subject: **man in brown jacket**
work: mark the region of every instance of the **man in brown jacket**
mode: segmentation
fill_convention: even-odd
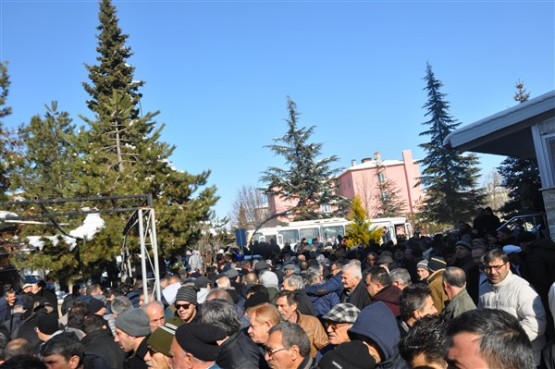
[[[284,321],[295,323],[302,327],[308,336],[310,341],[310,353],[311,357],[316,357],[317,352],[329,343],[327,335],[325,330],[318,318],[309,315],[305,315],[298,311],[298,300],[297,302],[296,292],[283,290],[279,292],[276,298],[276,306]]]

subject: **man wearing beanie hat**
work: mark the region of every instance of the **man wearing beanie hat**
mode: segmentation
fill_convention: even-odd
[[[45,342],[51,338],[54,335],[61,332],[60,327],[59,321],[57,315],[52,313],[46,314],[40,316],[38,320],[36,330],[38,337],[41,342]]]
[[[428,268],[428,260],[424,259],[424,260],[419,261],[416,266],[416,273],[419,281],[422,282],[426,283],[426,281],[430,274],[430,272]]]
[[[142,309],[138,308],[133,308],[122,313],[116,320],[116,341],[128,355],[124,363],[124,369],[149,369],[144,359],[148,349],[146,337],[150,334],[149,323],[149,319]]]
[[[447,265],[443,257],[433,256],[435,257],[431,257],[428,263],[428,268],[432,274],[427,278],[428,285],[431,291],[431,295],[434,303],[434,305],[438,312],[442,312],[445,306],[445,302],[448,298],[443,288],[443,274],[445,269]]]
[[[195,322],[190,324],[185,324],[176,329],[174,338],[171,345],[170,352],[172,358],[172,368],[177,369],[222,369],[215,362],[216,360],[220,342],[227,336],[224,330],[215,326],[205,323],[199,322]]]
[[[177,292],[174,304],[175,312],[176,316],[180,318],[184,323],[189,323],[200,320],[200,317],[198,311],[197,293],[194,287],[190,286],[182,286]],[[168,321],[175,324],[175,318]]]

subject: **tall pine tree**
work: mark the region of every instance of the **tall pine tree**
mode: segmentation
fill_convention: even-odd
[[[13,143],[11,135],[4,127],[4,119],[11,114],[12,109],[7,104],[7,98],[9,93],[10,81],[7,66],[7,62],[0,61],[0,200],[7,200],[7,192],[11,185],[10,173],[12,168],[13,159],[13,153],[12,149]]]
[[[127,59],[133,54],[125,43],[128,37],[120,29],[115,7],[110,0],[101,0],[100,5],[98,33],[98,65],[87,65],[90,83],[84,83],[84,87],[91,98],[87,103],[94,115],[93,119],[82,117],[89,126],[79,136],[81,151],[77,194],[81,196],[108,196],[134,194],[152,194],[157,217],[158,243],[163,255],[167,257],[183,253],[186,246],[195,244],[201,236],[201,222],[209,220],[211,213],[210,209],[218,199],[215,186],[207,186],[209,171],[194,175],[173,167],[169,160],[175,148],[159,139],[165,125],[158,125],[154,119],[159,112],[140,113],[140,95],[139,89],[144,83],[134,79],[134,67],[130,66]],[[121,250],[121,232],[129,214],[106,217],[106,229],[92,241],[83,246],[81,254],[84,263],[88,262],[94,265],[100,265],[107,260],[112,260]],[[138,243],[130,242],[129,246],[136,247]]]
[[[428,100],[424,107],[427,111],[425,115],[430,119],[422,124],[428,127],[420,136],[429,136],[429,142],[418,145],[426,151],[426,157],[421,161],[423,169],[420,181],[426,189],[426,200],[422,211],[427,220],[431,222],[454,225],[460,220],[469,221],[475,211],[474,209],[483,203],[484,196],[477,186],[479,172],[477,156],[470,154],[463,154],[457,151],[444,148],[443,143],[447,135],[461,124],[449,115],[449,104],[445,99],[445,94],[440,91],[443,84],[435,77],[431,66],[427,64],[425,81]]]
[[[345,199],[337,194],[334,175],[338,171],[329,167],[339,159],[334,155],[326,158],[318,159],[321,153],[322,144],[309,142],[314,130],[314,126],[307,128],[298,128],[298,122],[299,114],[295,103],[289,96],[287,101],[289,117],[286,121],[288,125],[288,131],[280,138],[274,139],[276,144],[265,146],[271,149],[274,153],[283,157],[287,168],[271,167],[266,170],[262,177],[262,181],[267,183],[266,191],[269,195],[278,196],[287,201],[295,203],[291,211],[295,220],[308,220],[343,215],[346,203]],[[322,207],[328,207],[329,212],[322,211]]]
[[[529,158],[507,157],[497,168],[503,179],[502,185],[509,189],[508,200],[499,210],[506,215],[514,215],[518,214],[544,212],[544,206],[543,197],[540,190],[541,186],[541,181],[539,173],[539,169],[535,158]],[[530,95],[526,90],[523,82],[517,80],[516,87],[516,91],[513,99],[521,103],[527,101]]]

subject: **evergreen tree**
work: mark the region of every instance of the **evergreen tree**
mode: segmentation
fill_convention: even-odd
[[[508,200],[499,210],[506,215],[515,214],[543,212],[544,208],[543,196],[540,190],[541,186],[541,180],[539,174],[539,170],[536,158],[529,158],[507,157],[500,165],[497,169],[503,178],[503,186],[509,189]],[[523,82],[517,81],[515,94],[513,99],[521,103],[527,101],[530,95],[526,90]]]
[[[351,221],[345,228],[345,235],[347,236],[346,245],[350,247],[362,245],[369,245],[371,239],[378,244],[380,243],[383,232],[382,228],[369,229],[370,223],[367,217],[366,211],[359,195],[355,195],[352,200],[351,211],[347,218],[347,219]]]
[[[158,241],[161,256],[168,257],[183,253],[186,246],[195,244],[201,236],[202,222],[209,220],[211,213],[210,209],[218,199],[215,186],[206,186],[210,171],[195,175],[174,168],[169,160],[175,148],[160,140],[163,125],[158,125],[154,119],[159,112],[140,113],[139,105],[141,96],[138,89],[144,83],[133,80],[134,67],[126,63],[132,52],[124,43],[128,36],[121,33],[115,7],[110,0],[101,0],[100,5],[98,35],[98,65],[88,65],[90,83],[84,83],[84,88],[92,98],[87,102],[95,118],[81,117],[89,125],[77,135],[78,154],[71,168],[77,172],[72,190],[79,197],[139,194],[151,194],[154,200]],[[121,252],[123,228],[131,214],[120,213],[113,215],[103,214],[105,228],[91,240],[79,243],[71,263],[57,255],[51,269],[60,273],[70,272],[77,276],[80,271],[86,277],[98,275]],[[131,234],[127,243],[133,253],[139,246]],[[106,203],[88,205],[100,207],[106,209]],[[112,206],[119,207],[115,201]]]
[[[386,177],[385,168],[381,159],[379,159],[376,166],[378,179],[377,184],[378,187],[377,198],[378,207],[376,217],[393,217],[402,215],[405,209],[403,202],[400,197],[398,189],[394,181]]]
[[[133,80],[135,68],[126,62],[133,54],[130,48],[125,44],[128,37],[119,27],[119,20],[116,13],[116,9],[111,0],[100,0],[99,23],[97,29],[99,33],[97,37],[99,41],[97,49],[98,54],[97,59],[99,65],[86,65],[91,83],[83,82],[84,90],[92,97],[87,102],[89,109],[98,114],[101,121],[109,124],[112,112],[107,106],[103,106],[107,99],[111,99],[114,89],[126,95],[132,100],[132,110],[129,115],[129,119],[136,119],[139,114],[138,103],[142,95],[139,93],[139,89],[145,82]]]
[[[427,219],[432,222],[455,225],[459,220],[469,221],[475,210],[474,209],[483,203],[484,196],[477,186],[479,172],[477,156],[470,154],[463,154],[457,151],[444,148],[443,143],[447,135],[461,124],[449,115],[449,104],[445,99],[445,94],[440,91],[443,85],[435,76],[431,67],[428,63],[425,80],[428,101],[423,107],[427,110],[426,114],[430,119],[422,124],[428,127],[420,136],[430,136],[430,141],[419,145],[427,153],[425,158],[421,161],[423,169],[420,181],[426,188],[426,200],[423,211]]]
[[[276,144],[264,146],[269,148],[276,154],[284,157],[287,168],[270,167],[263,174],[262,181],[268,184],[265,190],[269,195],[278,196],[285,200],[294,202],[295,206],[291,210],[295,220],[308,220],[336,216],[343,213],[346,200],[337,194],[334,177],[337,170],[331,169],[330,165],[338,160],[335,155],[317,160],[321,152],[322,144],[309,142],[315,127],[305,128],[298,128],[298,121],[299,115],[295,102],[289,97],[287,101],[289,117],[286,121],[288,125],[288,130],[281,138],[273,139]],[[323,206],[329,206],[331,211],[327,212],[320,211]]]
[[[46,112],[43,119],[38,115],[34,116],[28,125],[21,128],[20,133],[25,150],[22,156],[21,166],[15,178],[17,187],[26,199],[42,199],[67,198],[75,196],[76,158],[80,155],[77,151],[77,140],[75,129],[68,112],[59,112],[57,102],[53,101],[50,106],[46,106]]]
[[[4,127],[4,118],[11,114],[12,109],[7,104],[7,98],[9,93],[10,81],[9,74],[8,76],[7,62],[0,62],[0,200],[6,200],[7,198],[6,193],[11,186],[10,172],[12,168],[13,158],[13,153],[11,149],[13,142],[10,134]]]

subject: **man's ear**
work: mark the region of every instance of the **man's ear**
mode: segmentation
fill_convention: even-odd
[[[418,309],[414,310],[411,314],[411,317],[416,320],[418,320],[421,316],[421,314],[419,310]]]
[[[294,345],[290,347],[291,357],[294,361],[299,355],[300,357],[300,349],[298,345]]]
[[[69,366],[71,369],[75,369],[79,368],[81,359],[78,357],[80,356],[74,355],[69,359]]]

